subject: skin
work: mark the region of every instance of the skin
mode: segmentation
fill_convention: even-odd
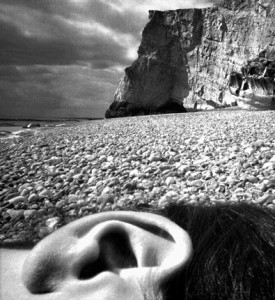
[[[72,223],[58,230],[46,238],[30,251],[19,250],[12,254],[12,250],[1,251],[1,256],[5,266],[5,274],[1,278],[1,282],[5,288],[3,292],[3,299],[9,300],[14,299],[61,300],[78,299],[109,300],[113,299],[130,300],[143,300],[143,291],[153,286],[157,288],[163,280],[167,279],[185,265],[192,255],[192,244],[189,234],[168,219],[154,214],[131,212],[107,212],[86,217]],[[88,265],[90,270],[95,270],[94,274],[81,278],[82,270]],[[103,261],[102,265],[97,265],[97,261]]]
[[[134,291],[139,291],[138,287],[128,285],[128,289],[125,289],[125,281],[118,282],[114,286],[114,281],[111,274],[106,274],[99,279],[97,284],[91,285],[84,285],[76,287],[76,283],[73,283],[69,286],[64,287],[62,291],[56,292],[53,296],[52,294],[38,295],[40,294],[35,295],[29,292],[27,288],[24,285],[21,276],[23,269],[23,265],[25,260],[30,253],[30,250],[12,249],[0,249],[0,263],[1,267],[0,278],[0,299],[11,300],[29,300],[60,299],[79,299],[83,300],[88,299],[90,300],[92,295],[97,298],[104,297],[107,299],[108,295],[114,295],[120,293],[121,299],[128,297],[128,299],[142,299],[139,294]],[[104,287],[104,292],[98,289],[102,289],[101,284],[106,284],[106,281],[111,281],[112,283]]]
[[[21,279],[21,275],[24,261],[30,252],[30,250],[24,250],[16,248],[9,249],[5,248],[0,248],[0,264],[1,268],[0,277],[0,299],[15,300],[19,299],[26,300],[30,299],[30,295],[29,291],[25,287]]]

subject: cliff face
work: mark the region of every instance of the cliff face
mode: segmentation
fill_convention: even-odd
[[[141,44],[138,51],[138,59],[129,67],[125,69],[125,76],[120,82],[114,97],[114,101],[106,113],[106,117],[112,117],[164,112],[171,112],[184,111],[182,106],[188,110],[199,109],[207,109],[230,105],[236,101],[236,96],[229,87],[231,83],[244,78],[232,78],[232,74],[238,73],[242,77],[242,69],[252,60],[258,57],[263,53],[268,56],[267,60],[275,60],[274,56],[275,42],[275,0],[224,0],[214,7],[203,9],[187,9],[172,11],[150,11],[148,23],[143,31]],[[274,88],[274,74],[270,78]]]

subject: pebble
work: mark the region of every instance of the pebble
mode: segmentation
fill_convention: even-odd
[[[39,208],[38,204],[32,204],[34,205],[30,205],[30,209],[38,210],[37,209]]]
[[[11,204],[15,205],[19,203],[24,202],[26,201],[26,197],[22,196],[19,196],[15,197],[11,199],[8,200],[9,204]]]
[[[32,209],[28,210],[25,210],[23,214],[24,214],[24,218],[27,219],[33,216],[37,213],[36,210]]]
[[[159,187],[154,187],[151,192],[152,195],[156,195],[160,194],[161,188]]]
[[[61,208],[65,206],[67,202],[66,200],[62,200],[58,201],[55,205],[57,208]]]
[[[28,202],[32,203],[33,202],[37,202],[39,199],[38,195],[36,194],[31,194],[28,198]]]
[[[253,143],[254,147],[259,148],[264,146],[265,144],[266,143],[262,140],[258,140]]]
[[[247,147],[244,151],[247,156],[251,156],[255,151],[256,150],[252,147]]]
[[[275,178],[273,178],[271,179],[266,182],[266,186],[268,189],[271,188],[275,188]]]
[[[171,177],[167,177],[165,181],[166,185],[168,186],[176,182],[175,178]]]
[[[134,177],[138,177],[139,175],[139,171],[137,169],[133,169],[135,170],[130,171],[129,176],[130,178]]]
[[[105,187],[102,191],[101,195],[108,194],[113,194],[114,190],[110,187],[109,186]]]
[[[77,126],[46,130],[37,135],[22,138],[18,140],[0,140],[0,146],[3,154],[0,158],[0,173],[5,175],[0,178],[1,228],[6,228],[4,234],[9,238],[20,234],[19,227],[13,227],[7,220],[13,219],[24,229],[28,220],[36,222],[32,229],[34,237],[40,239],[56,229],[59,223],[49,228],[45,225],[45,220],[61,216],[70,221],[81,216],[100,211],[117,210],[126,205],[134,204],[149,207],[164,206],[172,202],[191,203],[195,205],[199,203],[236,202],[247,200],[264,205],[275,206],[273,192],[275,188],[275,150],[273,121],[275,116],[275,112],[225,111],[220,110],[213,112],[203,112],[173,115],[146,116],[134,118],[103,120],[79,123]]]
[[[41,239],[45,238],[46,236],[53,232],[50,228],[44,227],[40,228],[40,229],[38,233],[38,237]]]
[[[150,162],[159,161],[162,159],[162,156],[160,152],[155,152],[157,153],[153,153],[149,156],[149,160]]]
[[[258,198],[257,201],[257,202],[261,204],[265,204],[271,200],[272,202],[271,196],[273,195],[269,194],[264,194],[264,195]]]
[[[209,171],[205,171],[202,173],[202,177],[204,180],[208,180],[212,178],[212,173]]]
[[[153,187],[153,182],[149,180],[144,180],[137,185],[137,186],[139,189],[148,190],[152,189]]]
[[[257,183],[259,181],[257,177],[253,176],[248,176],[246,179],[247,181],[253,183]]]
[[[78,208],[79,207],[83,207],[86,206],[86,200],[82,199],[79,199],[76,204]]]
[[[274,169],[275,163],[273,162],[266,162],[265,164],[264,162],[263,169]]]
[[[9,209],[5,212],[12,218],[10,219],[17,219],[23,216],[24,214],[24,210],[19,210]]]
[[[18,190],[20,194],[24,189],[25,189],[29,187],[30,185],[28,183],[24,183],[26,184],[21,185]]]
[[[19,196],[19,193],[11,193],[7,195],[4,200],[5,201],[9,200],[18,196]]]
[[[52,198],[53,196],[53,192],[49,190],[46,189],[44,190],[43,191],[39,193],[39,197],[44,198],[42,197]]]
[[[191,181],[188,181],[187,183],[189,186],[200,187],[204,184],[204,181],[202,180],[195,180]]]
[[[25,196],[29,195],[30,191],[27,189],[23,189],[20,194],[21,196]]]
[[[109,203],[113,204],[114,202],[114,197],[115,199],[114,195],[106,194],[102,194],[104,195],[99,196],[97,200],[98,203],[104,204]]]
[[[158,200],[158,205],[161,207],[166,207],[164,206],[168,205],[173,202],[174,199],[173,198],[178,196],[179,195],[173,196],[173,194],[171,195],[172,194],[168,192],[168,193],[161,197],[159,201]]]
[[[45,223],[46,227],[50,229],[51,230],[56,229],[59,222],[60,222],[60,218],[58,217],[55,217],[47,219]]]

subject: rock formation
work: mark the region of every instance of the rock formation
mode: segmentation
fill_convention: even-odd
[[[201,109],[211,109],[231,105],[238,101],[239,95],[233,94],[243,85],[243,76],[242,71],[248,66],[247,61],[251,61],[265,53],[272,53],[267,60],[272,62],[275,46],[275,0],[222,0],[218,5],[203,9],[182,9],[174,11],[150,11],[148,23],[143,31],[141,44],[138,50],[138,59],[129,67],[125,69],[125,76],[120,82],[112,104],[106,113],[106,117],[115,117],[155,113],[174,112]],[[263,85],[266,91],[274,90],[274,72]]]
[[[252,60],[248,61],[246,66],[244,66],[241,70],[242,73],[233,72],[230,77],[229,82],[229,89],[230,93],[234,96],[238,104],[241,108],[248,109],[274,109],[275,107],[275,48],[269,47],[260,53],[258,57]]]

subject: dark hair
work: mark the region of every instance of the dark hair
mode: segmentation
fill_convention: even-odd
[[[250,299],[275,299],[275,211],[270,209],[247,203],[217,205],[208,207],[204,206],[172,205],[158,212],[172,220],[189,233],[192,239],[194,254],[188,265],[175,276],[163,285],[162,290],[164,294],[163,298],[168,300],[187,299],[233,299],[237,300]]]

